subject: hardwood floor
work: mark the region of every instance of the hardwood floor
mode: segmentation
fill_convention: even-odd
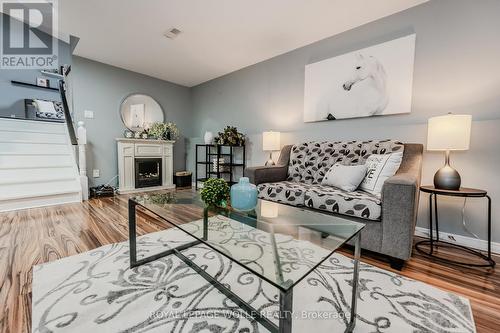
[[[128,215],[127,202],[128,196],[122,195],[112,198],[94,199],[87,202],[4,213],[0,213],[0,332],[30,332],[31,324],[31,294],[32,266],[43,263],[90,250],[103,245],[128,240]],[[500,332],[500,272],[493,269],[463,268],[430,261],[414,251],[414,255],[400,274],[438,287],[468,297],[471,301],[478,332]],[[161,225],[143,214],[138,216],[138,235],[162,229]],[[391,271],[388,264],[383,259],[372,254],[364,253],[363,261]],[[500,263],[500,257],[495,257],[496,261]],[[445,255],[447,250],[442,248]],[[349,255],[348,250],[343,251]]]

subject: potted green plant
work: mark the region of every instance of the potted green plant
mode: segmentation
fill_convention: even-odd
[[[219,132],[217,137],[213,140],[215,140],[215,144],[221,145],[242,146],[245,144],[245,135],[237,131],[237,128],[233,126],[226,126],[226,128],[222,131],[224,132]]]
[[[230,189],[227,183],[224,179],[218,178],[210,178],[203,183],[203,188],[201,191],[201,198],[207,207],[219,207],[226,208],[229,199]]]

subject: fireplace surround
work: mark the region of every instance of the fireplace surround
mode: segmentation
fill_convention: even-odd
[[[124,138],[117,138],[117,142],[119,181],[118,193],[128,193],[155,190],[171,189],[176,187],[173,183],[173,147],[174,141]]]

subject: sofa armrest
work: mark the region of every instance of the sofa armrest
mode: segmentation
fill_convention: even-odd
[[[423,147],[421,144],[405,144],[405,150],[402,163],[397,173],[392,177],[385,181],[382,191],[382,227],[383,231],[382,240],[382,252],[396,258],[406,260],[410,258],[413,246],[413,240],[415,229],[418,209],[419,197],[419,191],[421,175]]]
[[[250,167],[245,169],[245,174],[249,179],[252,184],[258,185],[262,183],[273,182],[277,182],[286,180],[288,171],[288,165],[281,165],[279,166],[266,166]]]
[[[285,181],[288,175],[288,166],[293,145],[285,145],[281,150],[279,159],[276,166],[264,166],[250,167],[245,169],[244,174],[249,178],[250,182],[256,185],[263,183],[270,182],[274,182]]]
[[[413,237],[415,229],[417,211],[418,209],[418,180],[414,175],[406,173],[401,173],[389,178],[384,184],[382,192],[382,226],[383,230],[382,241],[382,252],[396,258],[406,260],[410,258],[413,244]]]

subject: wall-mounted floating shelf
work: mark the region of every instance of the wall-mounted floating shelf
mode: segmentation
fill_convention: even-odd
[[[12,84],[24,86],[34,88],[46,89],[47,90],[59,91],[59,89],[58,88],[48,87],[39,86],[35,84],[18,81],[12,80],[11,82]]]

